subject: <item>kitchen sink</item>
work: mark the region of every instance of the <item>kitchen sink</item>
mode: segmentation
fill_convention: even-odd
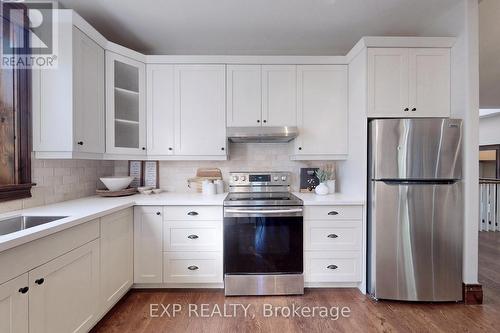
[[[5,235],[40,225],[41,225],[61,219],[68,217],[66,216],[24,216],[22,215],[0,220],[0,236]]]

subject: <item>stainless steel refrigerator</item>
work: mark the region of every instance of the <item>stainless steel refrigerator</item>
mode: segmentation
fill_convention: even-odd
[[[462,121],[455,119],[377,119],[369,122],[368,217],[368,291],[375,299],[385,299],[411,301],[458,301],[462,299],[462,251],[463,229],[462,168]]]

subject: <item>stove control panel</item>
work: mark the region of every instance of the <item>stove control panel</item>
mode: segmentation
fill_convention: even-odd
[[[290,186],[291,181],[291,177],[289,172],[231,172],[229,180],[229,186],[249,186],[247,187],[256,186]]]

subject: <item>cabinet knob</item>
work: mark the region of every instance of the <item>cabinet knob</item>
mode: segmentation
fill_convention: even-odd
[[[263,123],[267,123],[267,120],[263,120]]]
[[[146,150],[146,147],[142,147],[142,150]]]
[[[409,108],[405,108],[404,111],[407,112],[409,111]]]
[[[257,123],[260,123],[260,120],[257,120]]]
[[[302,147],[298,147],[298,150],[302,150]]]
[[[159,215],[157,216],[161,215],[161,212],[157,212],[156,215]]]
[[[328,215],[333,216],[340,214],[336,211],[330,211],[328,214]]]
[[[417,109],[416,108],[412,108],[411,112],[412,110],[414,113]]]
[[[326,267],[329,269],[334,270],[338,268],[338,266],[336,265],[330,265]]]
[[[195,216],[199,215],[199,213],[194,211],[191,211],[186,214],[190,216]]]
[[[221,150],[224,151],[226,149],[223,147],[221,147]]]
[[[81,141],[77,142],[78,145],[83,146],[84,145],[83,141]]]
[[[194,240],[199,238],[199,236],[197,235],[189,235],[187,238]]]
[[[27,287],[23,287],[19,289],[19,292],[23,294],[26,294],[28,292],[29,288],[30,287],[25,286]]]
[[[174,149],[171,147],[169,147],[168,150],[171,151]]]
[[[188,269],[192,271],[200,269],[199,268],[199,267],[194,265],[193,266],[189,266]]]
[[[339,235],[334,234],[330,234],[326,237],[334,239],[339,237],[337,236]]]
[[[39,285],[42,285],[44,282],[44,278],[40,278],[40,279],[35,280],[35,283]]]

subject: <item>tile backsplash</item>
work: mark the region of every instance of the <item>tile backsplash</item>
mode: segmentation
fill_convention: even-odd
[[[187,187],[187,179],[195,176],[197,168],[203,167],[207,167],[211,168],[216,167],[221,169],[226,185],[231,171],[287,171],[292,173],[292,190],[297,191],[300,185],[299,175],[301,167],[322,167],[328,164],[332,164],[332,161],[291,161],[289,155],[289,144],[230,144],[230,159],[226,161],[161,161],[159,169],[160,185],[161,188],[170,192],[190,192],[195,191]],[[128,161],[115,161],[115,174],[120,175],[128,175]]]
[[[82,197],[94,195],[97,187],[98,178],[102,176],[113,175],[114,171],[114,161],[76,160],[42,160],[32,159],[32,181],[37,184],[32,190],[32,198],[11,201],[0,203],[0,213],[39,206],[52,203],[75,199]]]

